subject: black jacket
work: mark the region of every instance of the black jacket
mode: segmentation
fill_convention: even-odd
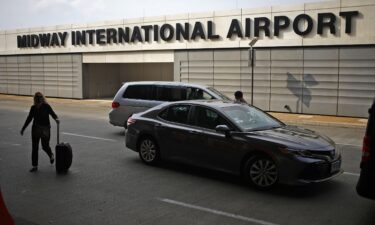
[[[28,116],[26,120],[22,129],[24,130],[29,124],[33,119],[33,126],[37,125],[38,126],[50,127],[50,123],[49,116],[50,114],[55,120],[58,118],[57,116],[49,104],[45,103],[42,103],[42,104],[38,106],[34,105],[31,108]]]

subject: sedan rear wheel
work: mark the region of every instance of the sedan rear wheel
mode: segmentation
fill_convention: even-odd
[[[278,170],[276,165],[272,159],[265,157],[256,157],[249,160],[246,167],[245,175],[247,179],[251,184],[260,189],[268,189],[272,187],[277,184],[278,180]]]
[[[159,151],[158,147],[156,143],[153,138],[147,137],[145,138],[144,138],[140,141],[138,149],[139,151],[139,155],[143,162],[147,163],[145,164],[155,165],[159,160]]]

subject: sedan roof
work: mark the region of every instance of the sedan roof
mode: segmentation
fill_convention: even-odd
[[[219,108],[227,107],[232,106],[237,106],[240,104],[238,103],[234,103],[233,101],[219,100],[190,100],[186,101],[182,101],[174,102],[175,105],[176,104],[187,104],[198,105],[207,106],[218,109]],[[172,104],[174,104],[173,103],[169,103]]]

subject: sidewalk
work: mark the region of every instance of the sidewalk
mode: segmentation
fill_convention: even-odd
[[[288,124],[293,124],[298,125],[302,124],[311,125],[321,125],[343,127],[352,127],[365,128],[367,123],[367,118],[340,117],[336,116],[311,115],[305,114],[279,113],[281,112],[269,112],[271,115]],[[71,99],[53,98],[47,97],[48,102],[52,104],[69,104],[76,105],[76,104],[94,107],[102,107],[110,110],[112,100],[108,99],[87,99],[83,100]],[[23,102],[31,105],[33,100],[31,96],[20,96],[12,95],[0,94],[0,102],[5,101],[14,101]]]

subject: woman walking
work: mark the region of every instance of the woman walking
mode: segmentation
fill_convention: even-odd
[[[33,120],[32,130],[31,135],[32,133],[32,167],[29,172],[36,172],[38,169],[38,155],[39,141],[41,140],[42,145],[42,149],[46,152],[50,159],[50,163],[53,164],[54,162],[54,154],[53,154],[49,144],[50,138],[50,124],[49,115],[51,115],[56,122],[59,123],[59,119],[49,104],[47,103],[45,98],[41,92],[36,92],[34,96],[34,103],[31,107],[29,114],[20,132],[23,136],[24,131],[31,121]]]

